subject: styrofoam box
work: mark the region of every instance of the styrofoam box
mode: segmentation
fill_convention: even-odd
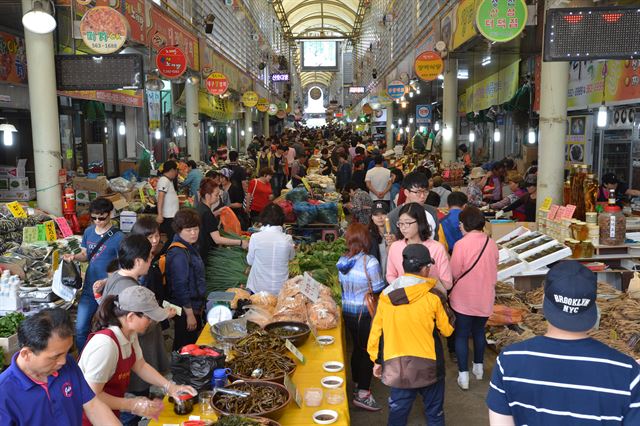
[[[29,188],[29,178],[27,177],[22,177],[14,178],[10,177],[8,180],[8,184],[9,188],[8,189],[12,191],[19,190],[28,190]]]
[[[13,191],[9,190],[6,191],[0,190],[0,200],[5,201],[28,201],[32,200],[36,198],[36,192],[35,188],[31,188],[26,190],[17,190]]]
[[[535,260],[532,262],[526,262],[529,270],[536,270],[546,266],[557,261],[571,256],[572,252],[570,248],[563,246],[565,247],[561,250],[539,259]],[[532,252],[528,255],[532,255],[538,252],[543,250],[549,247],[542,248],[542,247]]]
[[[517,243],[517,239],[516,241],[515,239],[516,245],[507,248],[510,250],[513,250],[520,247],[528,244],[534,240],[532,239],[533,240],[524,241],[520,243]],[[519,238],[523,238],[531,236],[533,234],[537,234],[536,239],[537,237],[544,235],[536,231],[530,231],[521,235]]]
[[[512,276],[520,273],[526,270],[528,266],[526,262],[521,262],[517,264],[503,270],[497,272],[497,278],[499,281],[503,281],[508,278]]]
[[[526,233],[527,232],[531,232],[530,230],[526,228],[521,226],[521,227],[517,228],[496,241],[497,244],[500,244],[509,240],[516,236],[520,236]]]
[[[515,250],[513,252],[518,258],[522,260],[528,256],[546,248],[556,245],[559,242],[551,238],[551,240],[536,247],[530,249],[521,253],[516,253]],[[545,237],[549,238],[548,236],[542,235],[541,237],[531,241],[523,246],[523,247],[529,244],[541,241]]]
[[[14,334],[6,338],[0,338],[0,348],[2,348],[4,352],[16,352],[14,351],[18,349],[18,338],[17,334]]]
[[[120,214],[120,229],[124,232],[130,232],[134,225],[137,219],[137,213],[130,211],[122,211]]]

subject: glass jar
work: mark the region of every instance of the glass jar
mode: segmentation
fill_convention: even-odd
[[[572,238],[576,240],[581,241],[586,240],[588,237],[588,228],[585,222],[576,221],[576,222],[571,224],[570,229],[571,227]]]
[[[566,239],[565,241],[565,245],[570,248],[572,252],[571,257],[575,259],[584,257],[582,255],[582,250],[581,243],[578,241],[574,239]]]
[[[598,223],[600,228],[599,241],[599,245],[623,245],[625,240],[626,228],[626,219],[620,207],[615,205],[609,205],[604,208],[604,212],[600,213],[598,217]]]
[[[582,257],[585,258],[589,258],[593,257],[595,249],[593,244],[592,244],[591,240],[585,240],[580,243],[582,250]]]

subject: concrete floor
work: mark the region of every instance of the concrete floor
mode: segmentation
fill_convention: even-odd
[[[485,401],[489,381],[496,357],[496,353],[487,348],[485,352],[485,368],[484,379],[480,381],[475,380],[474,376],[470,373],[470,388],[466,391],[461,390],[456,382],[458,374],[457,365],[447,358],[445,362],[446,367],[445,390],[445,420],[447,426],[481,426],[488,425],[488,413]],[[351,426],[382,426],[387,424],[388,408],[388,388],[378,380],[374,378],[372,386],[372,391],[377,402],[384,408],[379,412],[368,412],[350,404]],[[422,412],[422,402],[419,396],[414,403],[408,426],[423,426],[427,423]],[[349,384],[349,395],[351,395],[352,384]],[[472,343],[470,342],[470,356],[472,353]]]

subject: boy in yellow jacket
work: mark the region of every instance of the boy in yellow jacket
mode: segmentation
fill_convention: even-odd
[[[428,277],[430,266],[433,262],[427,248],[421,244],[410,244],[402,251],[404,275],[396,279],[382,292],[371,328],[367,347],[369,355],[374,362],[374,376],[382,379],[383,383],[390,387],[388,426],[405,426],[414,401],[418,393],[423,397],[424,411],[429,426],[444,425],[444,364],[442,345],[437,330],[445,337],[453,333],[453,314],[448,313],[444,303],[444,296],[433,289],[436,283],[436,279]],[[383,349],[379,341],[384,333]]]

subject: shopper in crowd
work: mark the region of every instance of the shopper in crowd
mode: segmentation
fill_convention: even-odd
[[[68,311],[58,308],[46,308],[22,321],[17,328],[19,351],[11,357],[11,363],[0,377],[0,424],[9,426],[78,426],[82,424],[83,411],[91,422],[96,425],[112,426],[121,425],[117,418],[103,401],[96,397],[84,378],[82,372],[69,352],[73,345],[74,328]]]
[[[157,212],[156,220],[160,225],[160,231],[165,234],[167,238],[167,243],[173,239],[173,234],[172,221],[179,208],[179,200],[176,191],[174,182],[178,174],[177,162],[173,161],[166,161],[163,167],[163,174],[159,179],[156,186],[157,196]]]
[[[247,171],[238,162],[239,155],[237,151],[229,151],[229,162],[226,167],[232,170],[233,173],[229,176],[233,184],[242,189],[243,193],[243,197],[246,192],[248,187],[248,178]]]
[[[429,191],[427,197],[425,201],[425,205],[427,205],[433,207],[437,209],[441,203],[441,199],[437,192]]]
[[[200,228],[198,240],[198,248],[202,261],[206,263],[213,250],[219,246],[240,246],[247,249],[247,242],[244,240],[240,240],[224,237],[219,232],[220,223],[219,219],[212,211],[212,206],[220,197],[220,187],[212,180],[208,179],[204,179],[201,184],[200,189],[200,196],[201,202],[197,209],[200,219]]]
[[[447,199],[447,205],[450,212],[442,219],[441,223],[448,246],[449,252],[451,254],[456,243],[458,241],[463,237],[460,227],[460,223],[459,216],[461,212],[466,206],[468,199],[465,193],[459,191],[455,191],[450,193]]]
[[[346,153],[341,153],[339,156],[339,163],[336,178],[336,188],[339,193],[345,190],[346,185],[350,182],[351,178],[352,168],[350,163],[347,158]]]
[[[255,172],[258,173],[263,168],[267,168],[272,167],[272,156],[269,144],[264,146],[262,146],[256,160],[256,165]]]
[[[286,182],[285,179],[288,174],[288,170],[289,166],[285,154],[286,146],[278,145],[275,153],[272,159],[273,164],[274,174],[271,180],[272,191],[275,198],[279,197],[284,186]]]
[[[140,235],[145,237],[151,243],[151,248],[152,262],[146,274],[138,277],[138,282],[145,287],[153,291],[159,304],[160,304],[166,299],[165,286],[163,279],[163,275],[159,268],[158,259],[163,253],[161,250],[163,246],[160,239],[159,226],[151,216],[139,216],[131,230],[130,235]]]
[[[273,168],[265,167],[259,170],[259,177],[251,180],[249,184],[247,201],[250,207],[250,215],[252,222],[257,221],[262,210],[273,198],[272,188],[270,182],[274,173]]]
[[[386,277],[386,269],[388,248],[389,244],[393,242],[390,232],[390,226],[387,230],[387,217],[389,210],[389,206],[387,202],[380,200],[373,202],[371,217],[371,220],[369,224],[371,243],[369,253],[377,259],[381,266],[383,277]]]
[[[596,304],[597,294],[597,278],[595,274],[577,261],[561,261],[550,269],[544,282],[543,309],[548,328],[544,336],[538,336],[506,347],[498,356],[491,380],[487,397],[491,426],[520,425],[543,425],[556,426],[574,424],[640,425],[640,367],[634,359],[589,336],[588,332],[596,326],[599,316]]]
[[[139,285],[134,285],[119,292],[105,297],[96,314],[93,326],[93,332],[80,356],[79,366],[89,385],[99,398],[109,406],[116,416],[123,412],[157,419],[163,408],[162,401],[152,401],[145,397],[125,398],[124,395],[128,388],[131,371],[135,373],[148,383],[162,388],[170,395],[176,398],[182,393],[196,395],[196,391],[190,386],[177,385],[166,379],[145,360],[138,339],[138,334],[143,334],[154,321],[159,322],[167,319],[167,312],[159,306],[152,291]],[[92,425],[88,418],[83,417],[83,425],[87,426]]]
[[[118,258],[120,269],[111,275],[108,279],[102,295],[102,300],[111,295],[118,295],[126,288],[140,285],[139,281],[141,277],[148,275],[153,258],[153,244],[147,236],[132,233],[123,239],[118,250]],[[139,334],[138,339],[144,358],[150,366],[163,374],[168,373],[170,366],[165,347],[160,323],[153,321],[144,333]],[[127,392],[137,396],[149,397],[149,384],[132,373]],[[141,418],[130,413],[121,413],[120,419],[124,426],[137,426]],[[175,309],[167,313],[171,317],[175,316]],[[154,292],[158,304],[158,293]],[[155,241],[153,234],[151,239]]]
[[[536,176],[530,176],[523,185],[527,191],[507,207],[504,208],[495,216],[500,217],[505,212],[518,210],[521,207],[524,211],[524,217],[522,214],[522,209],[517,216],[520,219],[524,218],[525,221],[530,222],[535,222],[536,218],[537,181]]]
[[[430,277],[440,280],[436,288],[445,294],[452,284],[452,273],[446,248],[440,243],[430,238],[432,232],[427,221],[427,216],[424,212],[424,207],[417,203],[407,203],[400,208],[399,215],[396,225],[396,241],[391,244],[388,255],[386,274],[387,282],[391,283],[404,273],[402,262],[402,253],[405,247],[410,244],[422,244],[429,249],[431,259],[433,259],[433,264],[430,268]]]
[[[504,178],[506,174],[506,168],[504,162],[500,161],[497,161],[492,164],[490,173],[487,180],[485,190],[485,198],[490,202],[496,202],[500,201],[503,197],[503,186]]]
[[[506,181],[511,193],[498,202],[487,205],[494,210],[501,210],[508,207],[526,194],[527,192],[524,181],[521,174],[515,173],[511,173],[507,175]],[[513,218],[519,221],[525,221],[526,217],[524,205],[521,205],[512,211]]]
[[[466,144],[460,144],[459,146],[458,144],[458,149],[460,161],[464,163],[465,170],[468,171],[470,170],[472,166],[472,162],[470,153],[468,152],[468,148]]]
[[[487,178],[487,174],[482,167],[474,167],[471,171],[469,178],[467,189],[468,205],[476,207],[482,207],[487,204],[483,200],[483,188]]]
[[[610,190],[614,190],[616,201],[619,205],[628,198],[640,196],[640,191],[628,187],[626,183],[620,181],[614,173],[605,173],[602,178],[602,184],[599,189],[597,202],[608,202]]]
[[[123,237],[122,232],[111,224],[111,213],[114,207],[111,201],[105,198],[97,198],[90,203],[89,211],[93,224],[86,229],[83,235],[80,253],[63,255],[63,259],[67,261],[75,261],[88,262],[88,266],[84,276],[83,288],[79,301],[76,322],[76,346],[79,351],[83,348],[90,330],[91,319],[98,308],[93,291],[93,285],[96,281],[107,278],[107,268],[112,261],[117,258],[118,247]]]
[[[460,214],[460,219],[463,236],[455,245],[451,260],[451,269],[453,274],[454,284],[450,292],[450,304],[456,315],[456,337],[455,346],[459,372],[457,383],[464,390],[469,389],[468,348],[468,338],[472,336],[474,344],[474,351],[472,372],[477,380],[483,380],[483,361],[486,342],[484,332],[485,325],[492,312],[495,298],[495,285],[497,280],[498,248],[494,241],[483,231],[485,223],[484,215],[477,207],[467,206]]]
[[[374,158],[375,166],[368,171],[365,176],[365,181],[366,185],[369,190],[369,194],[372,200],[383,200],[390,201],[390,190],[393,182],[391,172],[383,166],[383,158],[380,154]]]
[[[436,279],[429,278],[432,261],[428,248],[421,244],[409,244],[402,250],[402,259],[404,274],[396,279],[382,292],[368,341],[368,352],[371,360],[375,362],[373,374],[390,387],[388,425],[395,426],[406,426],[413,403],[418,393],[422,396],[424,404],[424,414],[429,426],[445,424],[444,413],[445,372],[441,344],[436,329],[444,336],[449,336],[453,331],[454,317],[447,312],[445,298],[431,291],[436,285]],[[384,346],[379,343],[384,334]]]
[[[405,176],[402,182],[402,192],[404,195],[407,203],[417,203],[423,206],[430,231],[434,231],[426,237],[432,238],[438,241],[443,241],[439,235],[440,228],[437,209],[432,206],[425,204],[429,191],[429,178],[426,174],[418,172],[411,172]],[[398,232],[397,224],[402,206],[399,205],[389,213],[389,218],[392,230],[392,234],[396,235]]]
[[[353,219],[357,222],[367,225],[369,224],[371,217],[371,211],[373,204],[368,192],[366,192],[361,189],[353,182],[349,182],[346,187],[346,190],[349,194],[349,201],[345,206],[350,212]]]
[[[434,176],[432,179],[432,188],[430,192],[436,193],[440,198],[440,203],[437,207],[443,208],[447,206],[447,200],[452,191],[443,186],[444,182],[443,178],[440,176]]]
[[[188,173],[185,179],[180,185],[183,188],[188,188],[190,196],[194,198],[195,203],[197,204],[199,200],[198,197],[198,192],[203,175],[202,171],[198,168],[196,162],[193,160],[186,161]]]
[[[291,172],[291,183],[294,188],[302,184],[302,178],[306,177],[306,161],[307,157],[305,152],[302,154],[297,156],[295,160],[292,164],[290,174]]]
[[[325,148],[323,148],[321,152],[321,157],[324,162],[320,169],[321,175],[328,176],[334,173],[335,172],[333,163],[330,154],[329,149]]]
[[[174,222],[174,227],[176,234],[166,256],[166,275],[167,285],[170,291],[169,301],[177,306],[182,307],[182,315],[174,317],[175,334],[173,348],[178,351],[183,345],[195,343],[203,326],[203,319],[206,296],[205,267],[196,244],[198,242],[201,222],[197,211],[193,209],[181,209],[176,215]]]
[[[397,205],[397,198],[402,188],[402,183],[404,178],[404,174],[403,174],[401,169],[397,168],[391,169],[391,173],[393,177],[393,183],[390,192],[391,203],[390,207],[394,209]]]
[[[342,309],[345,326],[351,336],[353,349],[351,356],[351,367],[352,379],[355,386],[353,404],[358,407],[371,411],[377,411],[382,409],[376,402],[370,390],[373,370],[373,364],[367,352],[367,343],[370,331],[372,318],[368,310],[365,300],[365,295],[370,291],[378,295],[383,289],[385,284],[381,271],[380,265],[375,257],[369,254],[369,249],[371,245],[369,231],[366,225],[358,223],[352,223],[348,228],[345,234],[347,252],[338,260],[337,265],[342,292]]]
[[[295,249],[292,237],[284,232],[283,228],[285,217],[282,207],[270,202],[261,212],[259,219],[262,226],[259,232],[252,234],[248,244],[249,249],[247,257],[247,262],[251,267],[246,287],[254,293],[265,291],[277,296],[280,289],[288,277],[288,268],[289,262],[295,255]]]
[[[221,188],[223,192],[222,198],[228,199],[228,207],[230,207],[238,219],[243,230],[247,230],[250,225],[250,221],[249,216],[243,206],[245,196],[241,186],[232,182],[231,177],[233,174],[233,170],[226,168],[220,170],[221,176]],[[213,213],[217,216],[220,214],[215,212]]]

